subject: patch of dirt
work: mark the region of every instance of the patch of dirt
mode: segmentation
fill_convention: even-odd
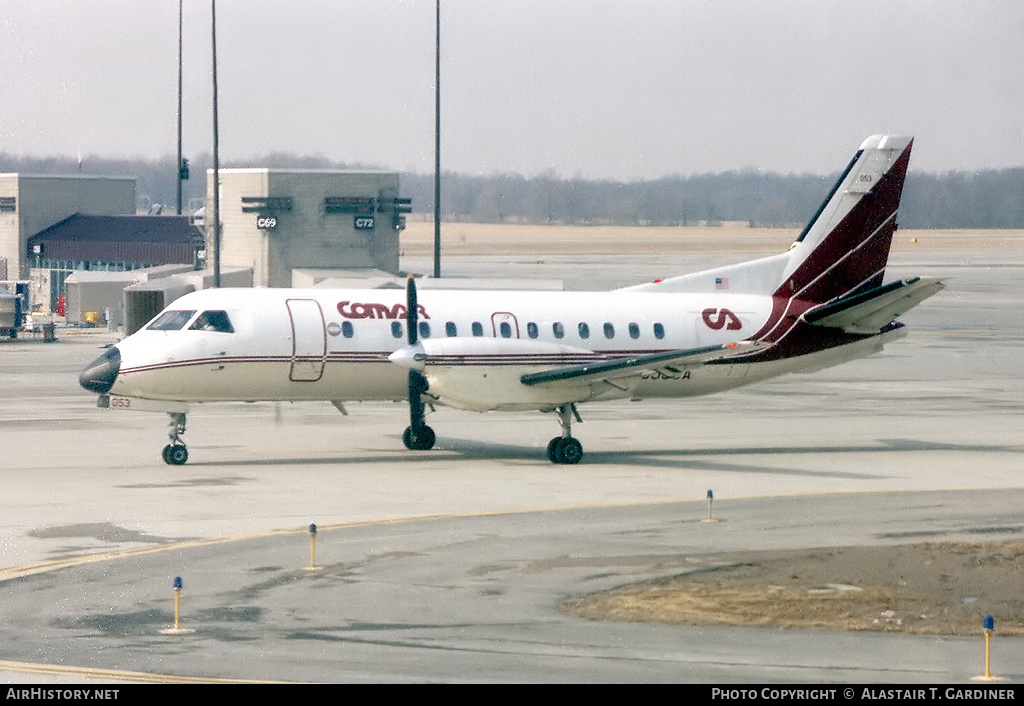
[[[890,631],[927,634],[980,635],[985,615],[994,616],[996,634],[1024,636],[1024,541],[973,543],[942,542],[894,546],[831,548],[782,552],[725,554],[703,557],[700,569],[671,577],[564,600],[562,610],[591,619],[665,622],[698,625],[724,625]]]

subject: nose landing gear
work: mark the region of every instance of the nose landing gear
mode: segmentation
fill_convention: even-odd
[[[187,448],[180,438],[186,432],[186,413],[170,412],[170,430],[168,434],[171,443],[165,446],[162,452],[162,457],[165,463],[172,465],[184,465],[188,459],[188,452]]]

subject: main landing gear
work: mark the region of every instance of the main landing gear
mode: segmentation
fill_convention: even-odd
[[[408,399],[410,411],[410,424],[403,432],[403,443],[409,450],[427,450],[434,447],[436,440],[435,432],[424,422],[424,411],[423,396],[428,390],[429,384],[425,376],[416,369],[410,369],[408,375]],[[567,404],[557,408],[563,433],[549,442],[547,449],[548,456],[552,463],[563,464],[576,464],[581,460],[583,453],[580,442],[571,436],[571,424],[573,416],[577,421],[582,422],[574,404]],[[418,339],[418,319],[419,309],[414,276],[410,274],[407,281],[406,320],[407,341],[410,347],[416,346]],[[182,415],[182,433],[184,430],[184,415]],[[165,449],[165,461],[168,454]]]
[[[428,387],[427,381],[422,374],[416,371],[409,371],[409,380],[410,425],[403,433],[403,441],[406,447],[411,450],[427,450],[432,448],[436,441],[436,436],[432,428],[425,424],[424,420],[425,412],[422,397]]]
[[[417,429],[412,426],[407,427],[403,433],[403,441],[406,447],[411,450],[428,450],[432,448],[436,441],[436,435],[432,428],[422,423]]]
[[[425,412],[422,397],[429,387],[427,379],[417,370],[410,370],[408,374],[408,398],[410,409],[410,425],[403,433],[403,442],[409,450],[427,450],[432,448],[436,441],[435,433],[424,421]],[[418,304],[414,276],[410,273],[407,281],[406,322],[408,346],[416,346],[418,338]]]
[[[574,404],[560,406],[557,410],[559,414],[559,421],[562,428],[562,435],[554,438],[549,442],[547,449],[548,456],[552,463],[561,464],[576,464],[581,460],[583,453],[582,446],[578,440],[571,436],[571,425],[573,416],[577,421],[582,423],[582,419],[578,413]]]
[[[184,465],[188,459],[188,453],[187,448],[180,438],[186,432],[186,417],[185,413],[169,412],[170,420],[170,430],[168,435],[171,443],[165,446],[162,452],[162,457],[165,463],[172,465]]]

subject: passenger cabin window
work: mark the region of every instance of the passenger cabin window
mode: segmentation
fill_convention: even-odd
[[[639,327],[637,323],[633,322],[628,325],[628,329],[630,338],[634,339],[638,339],[640,335],[640,331]]]
[[[153,330],[169,331],[182,329],[197,311],[193,310],[176,310],[174,311],[166,311],[159,315],[147,328]]]
[[[446,335],[449,337],[457,337],[457,327],[454,322],[448,321],[445,326]]]
[[[588,324],[584,322],[579,322],[578,327],[579,336],[581,339],[585,339],[589,338],[589,328]]]
[[[191,326],[189,330],[194,330],[213,331],[225,333],[233,333],[233,328],[226,312],[210,310],[202,313]]]
[[[564,338],[565,332],[564,327],[562,323],[558,322],[553,322],[552,327],[553,335],[558,339]]]
[[[348,321],[344,321],[341,326],[342,330],[342,333],[345,338],[352,338],[354,334],[354,331],[352,323]]]
[[[402,338],[403,334],[403,328],[401,322],[397,321],[393,321],[391,324],[391,333],[394,338]]]
[[[473,336],[478,337],[483,336],[483,325],[479,322],[473,322],[471,328]]]
[[[606,322],[603,326],[603,331],[606,338],[610,339],[614,338],[615,333],[613,324]]]
[[[428,322],[419,322],[419,331],[420,337],[425,338],[429,338],[431,334],[430,326]]]
[[[499,326],[499,333],[502,338],[511,338],[512,332],[511,325],[507,322],[501,322]]]
[[[657,339],[663,339],[665,335],[665,331],[663,325],[660,323],[654,323],[653,328],[654,334]]]
[[[529,337],[533,339],[538,338],[539,334],[539,330],[537,324],[534,322],[527,322],[527,332]]]

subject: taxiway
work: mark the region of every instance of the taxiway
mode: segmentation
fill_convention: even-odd
[[[189,464],[175,469],[160,461],[166,415],[102,410],[75,382],[80,368],[115,338],[110,334],[64,332],[56,345],[27,341],[0,344],[3,511],[0,521],[0,681],[167,680],[614,682],[959,682],[980,673],[980,639],[613,623],[581,620],[558,611],[558,601],[567,596],[682,572],[723,551],[905,542],[915,538],[1016,538],[1024,529],[1019,509],[1024,498],[1024,371],[1019,362],[1024,333],[1023,257],[1018,250],[897,251],[890,263],[891,276],[947,276],[949,288],[904,317],[912,333],[875,356],[812,375],[792,376],[705,399],[583,405],[577,433],[587,452],[580,466],[553,467],[543,449],[558,424],[544,414],[476,414],[440,409],[429,420],[440,438],[434,451],[412,454],[400,444],[407,411],[400,405],[352,404],[344,418],[329,404],[212,405],[189,414]],[[454,258],[451,275],[562,278],[571,289],[617,285],[707,267],[715,256],[662,258],[494,257]],[[1024,679],[1024,643],[1010,639],[1000,645],[994,671],[1012,679]],[[172,579],[182,576],[186,636],[160,633],[172,620]],[[317,523],[317,571],[309,571],[308,524]],[[706,490],[714,489],[717,523],[703,523]],[[719,261],[743,260],[732,251]]]

